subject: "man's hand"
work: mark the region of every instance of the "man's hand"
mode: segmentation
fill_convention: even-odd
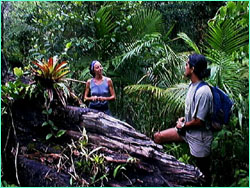
[[[176,128],[182,128],[182,125],[185,120],[185,119],[186,118],[182,117],[177,119],[179,120],[176,122]]]
[[[184,122],[185,120],[185,118],[184,117],[180,117],[179,119],[178,117],[178,122]]]
[[[158,144],[161,144],[161,136],[162,136],[160,132],[156,132],[154,135],[154,142]]]

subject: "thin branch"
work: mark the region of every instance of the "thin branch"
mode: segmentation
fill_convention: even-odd
[[[51,170],[50,168],[46,174],[45,173],[44,179],[48,178],[50,180],[52,179],[48,177],[50,176],[48,176]]]
[[[8,135],[7,136],[5,145],[4,150],[5,155],[6,153],[6,151],[9,139],[10,133],[10,131],[11,127],[9,127],[8,131]]]
[[[18,176],[17,163],[17,158],[19,147],[19,142],[17,142],[17,146],[15,156],[15,166],[16,176],[17,182],[20,188],[20,184]],[[16,130],[14,124],[13,118],[11,110],[10,109],[10,113],[11,121],[15,137],[16,141],[17,139]]]
[[[130,180],[126,174],[122,172],[122,175],[129,181],[132,186],[133,184],[131,180]]]
[[[15,156],[15,166],[16,176],[17,182],[20,188],[20,182],[18,176],[17,162],[17,159],[19,147],[19,142],[17,142],[17,146]]]
[[[10,113],[11,121],[14,132],[14,135],[17,140],[16,130],[14,124],[13,118],[11,110],[9,111]]]
[[[66,81],[70,81],[77,82],[85,84],[87,83],[84,81],[77,80],[69,78],[65,78]]]

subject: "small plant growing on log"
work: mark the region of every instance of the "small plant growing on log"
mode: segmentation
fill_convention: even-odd
[[[50,104],[47,99],[46,92],[44,92],[45,104],[45,109],[41,112],[46,115],[46,120],[42,125],[42,127],[47,126],[49,125],[51,129],[51,132],[47,134],[46,139],[47,140],[51,138],[53,136],[57,138],[62,136],[66,131],[67,130],[58,130],[58,128],[54,123],[49,117],[52,113],[52,108],[50,108]]]
[[[113,177],[116,178],[116,177],[122,170],[126,170],[126,166],[125,168],[126,164],[121,164],[119,165],[114,169],[113,173]]]
[[[57,165],[58,171],[63,170],[67,171],[71,176],[70,185],[75,186],[104,186],[104,180],[108,181],[108,173],[106,167],[106,163],[104,155],[99,153],[102,147],[92,148],[88,143],[88,137],[85,128],[82,129],[82,136],[78,140],[74,141],[72,140],[71,144],[67,144],[67,146],[64,151],[60,163]],[[82,177],[87,177],[86,180]]]
[[[120,175],[118,174],[121,174],[126,177],[126,174],[122,172],[127,170],[126,167],[130,164],[134,164],[139,162],[139,159],[138,159],[134,157],[129,157],[126,162],[125,164],[120,164],[117,166],[115,168],[113,172],[113,177],[116,178],[118,178],[116,177]]]

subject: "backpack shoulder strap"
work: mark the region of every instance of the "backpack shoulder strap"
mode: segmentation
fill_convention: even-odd
[[[205,85],[209,85],[204,81],[201,81],[196,88],[194,93],[193,102],[195,102],[195,97],[197,90],[201,87]]]

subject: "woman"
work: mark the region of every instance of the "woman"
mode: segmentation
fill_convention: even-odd
[[[95,60],[91,64],[89,70],[90,68],[90,74],[94,77],[87,81],[86,86],[84,97],[85,101],[88,100],[90,101],[89,106],[89,108],[95,109],[103,112],[109,115],[110,115],[109,107],[108,105],[108,101],[117,99],[116,98],[116,97],[112,81],[110,78],[103,76],[103,68],[100,62],[99,62]],[[90,95],[89,97],[89,93],[90,91]]]

